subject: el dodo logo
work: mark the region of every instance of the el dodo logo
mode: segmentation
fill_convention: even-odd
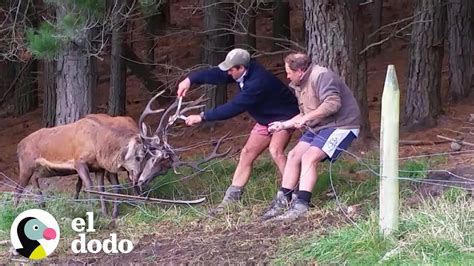
[[[12,244],[18,253],[32,260],[38,260],[48,257],[55,249],[59,242],[60,234],[59,225],[53,216],[47,212],[39,209],[30,209],[19,214],[15,219],[11,227],[10,234]]]

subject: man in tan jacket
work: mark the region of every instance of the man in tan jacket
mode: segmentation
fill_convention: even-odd
[[[265,221],[272,218],[279,219],[295,219],[309,211],[309,204],[311,197],[311,193],[317,180],[317,163],[327,160],[334,162],[343,150],[347,149],[354,139],[358,136],[360,125],[360,111],[357,103],[351,91],[338,75],[326,68],[318,65],[311,65],[309,57],[305,54],[299,53],[292,53],[285,58],[285,68],[290,85],[294,89],[299,103],[300,113],[291,119],[286,121],[271,123],[268,130],[272,132],[291,128],[306,129],[297,145],[289,152],[281,187],[267,212],[262,217]],[[292,202],[293,192],[299,183],[297,195]]]

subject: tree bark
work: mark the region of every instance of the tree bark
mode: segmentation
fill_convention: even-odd
[[[290,15],[289,0],[273,0],[273,38],[277,38],[290,40],[291,36],[290,35]],[[283,49],[287,47],[288,43],[284,41],[274,41],[272,47],[274,51]]]
[[[204,0],[204,27],[206,32],[204,40],[203,62],[212,66],[215,66],[225,59],[226,54],[234,44],[234,37],[233,35],[217,29],[222,28],[222,25],[230,25],[230,21],[229,12],[232,12],[233,8],[233,4],[217,0]],[[206,93],[209,100],[206,105],[207,110],[212,109],[226,102],[227,100],[227,85],[220,85],[218,86],[208,86]]]
[[[57,99],[56,94],[56,85],[55,66],[54,62],[49,60],[44,60],[43,63],[43,127],[55,127],[56,107],[56,103]]]
[[[365,33],[363,31],[361,11],[357,1],[347,0],[319,0],[315,1],[309,0],[305,0],[304,4],[305,12],[305,21],[306,25],[308,42],[307,43],[308,51],[313,63],[325,66],[341,76],[347,85],[353,90],[361,111],[361,139],[367,140],[372,138],[369,121],[367,97],[367,79],[366,54],[359,54],[364,44]]]
[[[441,68],[444,49],[443,38],[444,27],[446,18],[444,1],[440,0],[415,0],[414,11],[415,17],[411,35],[408,82],[407,87],[407,93],[405,101],[403,125],[405,129],[410,130],[426,127],[430,127],[436,125],[436,117],[441,113],[441,98],[440,94],[441,84]]]
[[[125,25],[124,19],[121,14],[125,6],[125,2],[121,2],[118,10],[113,12],[112,17],[112,25],[113,23],[111,46],[111,72],[108,105],[108,114],[112,116],[124,115],[126,112],[126,80],[127,76],[125,63],[122,57],[123,52],[124,34]]]
[[[94,59],[87,53],[90,49],[90,29],[83,33],[77,33],[83,36],[77,36],[74,44],[70,43],[58,58],[56,68],[57,73],[56,78],[57,86],[56,125],[68,124],[78,120],[93,111],[93,99],[92,95],[95,90],[95,86],[97,82],[95,72],[96,69]],[[64,7],[57,7],[57,17],[60,18],[66,14]]]
[[[381,26],[382,21],[383,5],[383,1],[381,0],[373,0],[373,2],[371,6],[371,15],[372,25],[371,29],[373,33],[374,32],[377,31]],[[381,45],[378,45],[370,49],[370,54],[373,56],[380,54],[381,49]],[[381,37],[380,32],[378,32],[369,40],[372,44],[373,43],[380,41]]]
[[[452,0],[447,2],[447,24],[449,63],[449,75],[448,100],[456,102],[468,96],[471,90],[472,70],[472,58],[471,35],[472,28],[471,27],[471,10],[472,0]]]

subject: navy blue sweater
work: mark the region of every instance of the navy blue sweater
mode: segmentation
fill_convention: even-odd
[[[267,126],[270,122],[287,120],[298,114],[299,110],[296,97],[294,95],[286,85],[257,62],[251,61],[247,69],[247,73],[244,77],[244,84],[237,95],[231,100],[226,103],[204,113],[206,121],[214,121],[228,119],[246,111],[260,124]],[[188,77],[192,84],[227,84],[232,82],[236,82],[230,75],[216,67],[214,68],[192,72]]]

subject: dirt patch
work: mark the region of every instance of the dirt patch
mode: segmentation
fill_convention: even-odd
[[[98,263],[129,264],[133,263],[188,264],[204,263],[223,264],[230,264],[243,263],[247,264],[262,263],[268,263],[277,256],[278,247],[283,236],[290,237],[295,241],[303,238],[309,234],[323,233],[329,228],[339,225],[344,222],[344,219],[333,214],[312,210],[309,215],[294,222],[268,222],[252,221],[248,223],[234,225],[240,218],[236,216],[212,220],[206,219],[182,226],[170,223],[161,223],[153,235],[145,235],[139,242],[131,254],[109,256],[81,258],[77,256],[73,258],[60,258],[49,262],[54,263]]]
[[[457,188],[466,190],[468,195],[473,196],[474,186],[474,167],[471,166],[460,168],[455,169],[435,171],[428,174],[427,177],[421,180],[417,183],[413,183],[412,187],[417,194],[411,197],[406,200],[406,204],[410,206],[416,205],[428,198],[435,198],[441,196],[446,189]]]

